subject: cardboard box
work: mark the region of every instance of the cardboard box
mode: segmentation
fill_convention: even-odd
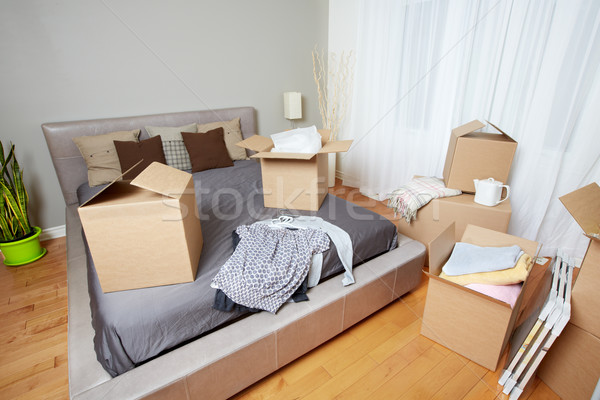
[[[262,179],[265,207],[317,211],[320,207],[328,191],[328,153],[347,152],[353,140],[338,141],[328,142],[329,130],[318,130],[322,137],[323,148],[317,153],[291,153],[269,152],[274,147],[271,138],[255,135],[236,144],[239,146],[257,152],[251,158],[259,159],[261,163]]]
[[[115,181],[79,207],[78,211],[102,289],[106,292],[173,284],[194,281],[203,244],[200,222],[198,215],[192,175],[160,163],[154,162],[132,181]]]
[[[542,362],[537,374],[539,378],[555,392],[562,399],[569,400],[590,399],[600,377],[600,339],[569,322],[553,344]]]
[[[595,336],[600,338],[600,318],[598,314],[600,309],[600,235],[600,188],[595,182],[559,198],[561,202],[580,226],[586,236],[591,239],[582,263],[580,271],[575,281],[572,293],[572,310],[570,322]]]
[[[423,319],[421,334],[433,340],[490,370],[495,370],[513,332],[517,318],[527,304],[523,304],[524,298],[537,302],[530,293],[544,295],[529,278],[524,282],[522,290],[513,310],[508,304],[439,277],[443,266],[449,257],[455,245],[455,226],[452,224],[430,243],[430,272],[425,272],[429,277],[428,289]],[[535,259],[540,247],[536,242],[468,224],[460,241],[481,246],[505,246],[518,245]],[[534,263],[534,269],[547,268]],[[533,272],[528,275],[544,276]]]
[[[473,202],[474,195],[465,194],[457,196],[435,199],[417,211],[417,219],[408,224],[403,218],[397,223],[399,233],[424,243],[427,249],[427,254],[425,260],[425,265],[429,265],[429,242],[435,238],[445,228],[454,221],[456,225],[455,240],[460,240],[467,225],[470,224],[501,232],[507,232],[511,214],[510,200],[505,201],[497,206],[493,207],[484,206]]]
[[[486,179],[491,177],[506,184],[508,180],[511,165],[518,143],[490,122],[491,126],[497,130],[500,134],[480,132],[475,132],[486,126],[482,122],[475,120],[452,130],[443,173],[444,182],[448,188],[459,189],[466,193],[475,193],[473,179]]]
[[[563,399],[587,399],[591,397],[600,377],[600,319],[598,315],[600,308],[600,298],[598,289],[600,284],[600,188],[595,182],[559,198],[561,202],[580,226],[590,241],[579,272],[574,283],[571,299],[571,315],[570,322],[549,350],[537,373],[540,378]]]

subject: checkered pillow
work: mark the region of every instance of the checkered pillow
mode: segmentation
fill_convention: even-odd
[[[171,140],[162,142],[163,148],[164,153],[167,164],[172,167],[182,170],[191,170],[192,168],[190,158],[184,143],[183,140]]]

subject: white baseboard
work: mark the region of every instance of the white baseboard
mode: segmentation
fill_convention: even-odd
[[[66,236],[66,225],[62,225],[60,226],[59,226],[43,229],[41,234],[40,235],[40,241],[45,241],[45,240],[57,238]]]

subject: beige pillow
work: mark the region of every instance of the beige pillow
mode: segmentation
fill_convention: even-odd
[[[88,170],[88,182],[91,187],[109,183],[117,178],[121,175],[121,169],[119,159],[113,141],[138,141],[140,129],[128,131],[120,131],[99,135],[76,137],[72,139],[79,149],[86,163]]]
[[[248,158],[245,149],[235,145],[237,143],[243,140],[240,124],[240,119],[239,117],[229,121],[221,121],[197,125],[197,132],[202,133],[221,127],[224,129],[224,139],[229,155],[232,160],[244,160]]]
[[[145,128],[148,133],[150,137],[161,136],[162,141],[165,142],[165,141],[182,140],[181,132],[198,132],[196,127],[196,123],[192,123],[190,124],[178,127],[164,127],[146,126]]]

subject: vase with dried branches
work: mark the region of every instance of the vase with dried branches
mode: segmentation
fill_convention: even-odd
[[[338,135],[350,103],[352,94],[353,75],[355,60],[354,54],[351,50],[347,52],[343,51],[339,55],[333,52],[325,54],[324,50],[319,51],[316,45],[312,52],[313,70],[313,76],[317,89],[319,110],[322,121],[322,128],[330,131],[329,141],[337,140]],[[329,160],[329,186],[332,187],[335,183],[336,153],[331,153]]]
[[[317,87],[319,109],[324,129],[330,129],[330,140],[336,140],[351,99],[354,67],[355,59],[352,51],[342,51],[339,57],[335,52],[330,52],[326,55],[323,50],[319,51],[316,45],[312,52],[313,70],[313,77]]]

